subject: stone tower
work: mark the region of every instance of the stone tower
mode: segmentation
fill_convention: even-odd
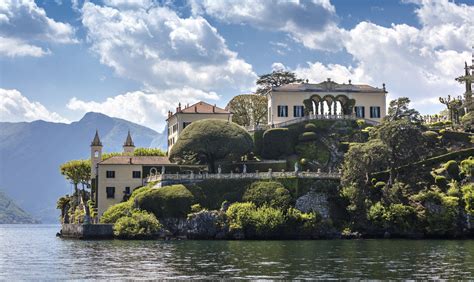
[[[97,176],[97,165],[102,159],[102,149],[103,147],[98,134],[98,131],[96,130],[95,136],[90,146],[91,148],[91,179],[95,179]]]
[[[133,154],[135,147],[129,130],[128,133],[128,134],[125,142],[123,146],[123,152],[126,154]]]

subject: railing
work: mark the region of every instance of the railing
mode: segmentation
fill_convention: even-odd
[[[295,177],[299,178],[328,179],[339,179],[341,175],[341,171],[335,172],[320,172],[322,171],[314,172],[305,171],[297,172],[272,172],[271,170],[267,172],[241,173],[222,173],[212,174],[208,173],[196,174],[192,173],[188,174],[162,174],[152,175],[146,178],[145,179],[145,183],[160,181],[174,180],[177,181],[181,180],[190,181],[196,180],[215,179],[261,179],[282,178]]]
[[[305,121],[316,120],[354,120],[363,119],[367,124],[376,125],[380,122],[368,119],[358,118],[354,115],[339,115],[317,114],[319,115],[314,114],[310,114],[303,117],[298,118],[279,123],[277,123],[270,125],[260,125],[250,126],[244,127],[249,131],[263,130],[270,128],[279,128],[284,127]]]

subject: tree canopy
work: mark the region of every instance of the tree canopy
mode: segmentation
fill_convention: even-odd
[[[247,94],[245,95],[240,95],[236,96],[228,103],[227,107],[233,114],[232,121],[242,126],[248,126],[252,125],[265,124],[267,121],[267,99],[263,96],[252,94]]]
[[[297,82],[302,82],[303,80],[297,77],[295,73],[283,70],[276,70],[272,72],[273,73],[260,75],[256,83],[258,87],[256,93],[257,94],[264,95],[272,87],[276,87],[287,84]]]
[[[204,119],[192,123],[183,130],[176,143],[171,149],[169,156],[172,161],[194,164],[199,163],[207,163],[210,172],[215,172],[215,161],[225,159],[238,159],[245,154],[250,153],[253,147],[253,142],[251,136],[246,130],[235,123],[222,120],[212,119]]]
[[[407,120],[411,122],[420,122],[421,118],[420,113],[416,110],[412,108],[409,108],[410,100],[408,97],[400,97],[400,98],[390,101],[387,115],[384,119],[387,121],[394,121],[403,119]]]
[[[73,184],[76,192],[77,192],[77,188],[78,184],[82,184],[83,188],[87,186],[88,188],[91,177],[91,164],[90,160],[72,160],[65,163],[60,166],[60,171],[63,176]]]

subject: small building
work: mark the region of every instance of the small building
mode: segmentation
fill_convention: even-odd
[[[132,156],[135,148],[130,132],[129,131],[123,146],[123,155],[113,156],[107,159],[102,159],[102,151],[103,147],[97,131],[91,145],[91,173],[92,185],[95,190],[95,199],[99,217],[102,216],[103,212],[110,206],[121,202],[129,197],[134,189],[145,185],[145,181],[148,176],[176,170],[176,164],[172,164],[167,157],[159,156]]]
[[[303,83],[288,84],[273,88],[267,92],[268,108],[268,125],[274,125],[301,118],[308,115],[318,118],[344,117],[344,116],[370,120],[379,123],[386,114],[386,94],[385,83],[382,88],[379,88],[363,84],[352,84],[350,79],[348,83],[339,84],[329,79],[328,80],[317,84]]]
[[[192,105],[188,105],[181,109],[181,103],[177,106],[175,114],[169,111],[167,120],[168,130],[168,153],[176,142],[179,136],[185,127],[192,123],[192,122],[204,119],[220,119],[230,121],[232,120],[232,113],[215,105],[212,105],[202,101],[200,101]]]

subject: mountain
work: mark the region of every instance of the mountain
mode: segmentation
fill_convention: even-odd
[[[44,223],[57,223],[58,212],[55,208],[57,198],[73,191],[72,185],[67,182],[59,172],[59,165],[71,159],[85,159],[90,157],[90,144],[97,128],[104,148],[103,152],[121,152],[128,130],[130,130],[136,147],[153,147],[166,148],[166,135],[145,127],[122,119],[114,118],[98,113],[90,113],[86,114],[80,121],[69,124],[56,123],[41,121],[13,123],[5,122],[0,122],[0,187],[20,206],[35,218],[40,220]]]
[[[22,209],[15,203],[4,193],[0,190],[0,224],[24,224],[39,223],[37,220],[33,219],[33,217],[27,213]]]

